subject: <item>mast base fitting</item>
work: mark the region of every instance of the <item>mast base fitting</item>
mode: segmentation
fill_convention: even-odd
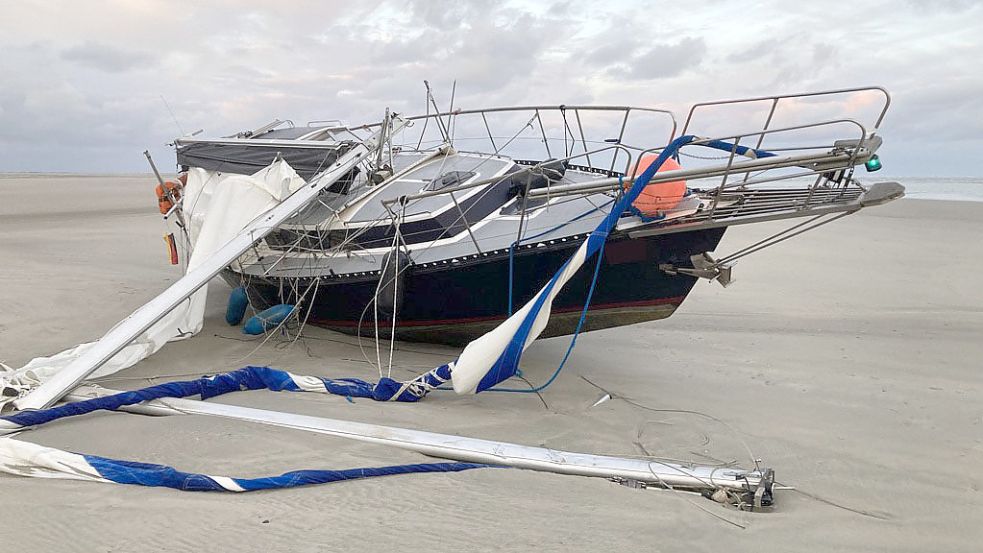
[[[740,510],[752,512],[769,511],[774,507],[774,469],[763,469],[747,474],[757,478],[745,479],[745,485],[738,487],[714,487],[690,488],[669,487],[656,482],[647,482],[633,478],[613,477],[608,480],[628,488],[640,490],[650,489],[661,490],[670,490],[691,493],[698,493],[705,498],[716,502],[733,506]]]
[[[752,486],[749,482],[747,487],[741,490],[722,488],[714,490],[705,490],[701,492],[702,496],[714,501],[733,505],[740,510],[753,512],[770,511],[774,505],[774,469],[761,469],[758,483]]]

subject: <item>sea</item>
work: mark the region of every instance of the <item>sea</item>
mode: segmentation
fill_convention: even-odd
[[[983,202],[983,177],[930,177],[878,176],[867,175],[861,182],[868,183],[883,181],[895,181],[903,185],[906,190],[906,197],[913,199]]]
[[[983,177],[947,177],[905,176],[873,175],[860,172],[859,179],[862,184],[869,185],[878,182],[897,182],[905,187],[905,197],[910,199],[983,202]],[[772,183],[766,183],[759,185],[763,188],[773,187],[778,188],[789,186],[793,183],[797,186],[809,186],[815,178],[809,177],[798,177],[789,180]]]

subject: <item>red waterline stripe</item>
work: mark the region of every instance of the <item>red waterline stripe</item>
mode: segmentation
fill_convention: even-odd
[[[669,298],[661,298],[653,300],[645,300],[625,302],[618,302],[603,304],[593,304],[588,312],[626,307],[638,307],[671,304],[679,305],[687,296],[678,296]],[[408,327],[425,326],[437,326],[501,320],[505,320],[504,316],[483,316],[479,317],[415,321],[399,321],[398,326]],[[358,321],[317,319],[313,318],[309,322],[318,325],[344,327],[354,327],[358,326]],[[565,313],[582,311],[582,307],[572,307],[568,308],[553,309],[553,313]]]

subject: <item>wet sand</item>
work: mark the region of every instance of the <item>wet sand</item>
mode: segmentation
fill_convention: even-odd
[[[584,334],[559,381],[541,395],[488,393],[468,398],[441,392],[416,405],[384,404],[311,394],[247,392],[214,401],[588,452],[750,464],[748,450],[798,491],[779,492],[774,513],[741,513],[693,496],[664,491],[635,491],[601,480],[508,470],[405,476],[243,495],[192,493],[127,486],[0,476],[0,543],[13,551],[381,550],[698,551],[979,551],[983,513],[983,292],[979,291],[983,269],[983,203],[904,200],[857,214],[744,259],[736,267],[731,288],[701,282],[676,314],[664,321]],[[12,366],[97,337],[180,275],[167,262],[150,179],[144,177],[0,177],[0,359]],[[292,431],[203,417],[149,417],[112,413],[61,422],[21,435],[22,439],[79,452],[172,465],[184,470],[248,477],[306,468],[344,468],[427,461],[413,453]],[[192,340],[168,345],[154,357],[99,383],[120,389],[258,363],[328,377],[378,377],[352,337],[310,328],[300,342],[259,345],[223,323],[226,284],[212,282],[205,330]],[[399,343],[394,377],[411,376],[455,357],[456,349]],[[537,342],[524,357],[523,372],[534,383],[546,379],[563,355],[566,337]],[[729,230],[718,251],[728,253],[782,227],[757,225]],[[617,397],[594,407],[601,387]]]

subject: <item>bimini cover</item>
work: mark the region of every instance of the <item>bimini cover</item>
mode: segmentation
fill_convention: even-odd
[[[268,211],[306,183],[286,161],[280,160],[250,175],[227,174],[198,168],[189,171],[182,208],[187,222],[191,249],[187,270],[193,269],[209,258],[259,215]],[[194,335],[202,329],[207,287],[202,287],[187,300],[164,317],[99,368],[89,378],[104,376],[126,368],[155,353],[168,341],[183,339]],[[0,364],[0,412],[11,402],[24,395],[62,369],[93,346],[94,342],[82,344],[49,357],[38,357],[16,370]]]
[[[284,140],[282,144],[252,143],[247,139],[234,142],[202,141],[179,143],[177,149],[177,161],[179,165],[227,173],[250,175],[269,165],[278,158],[287,162],[301,178],[309,180],[315,175],[334,164],[337,159],[353,147],[351,143],[293,144]]]

